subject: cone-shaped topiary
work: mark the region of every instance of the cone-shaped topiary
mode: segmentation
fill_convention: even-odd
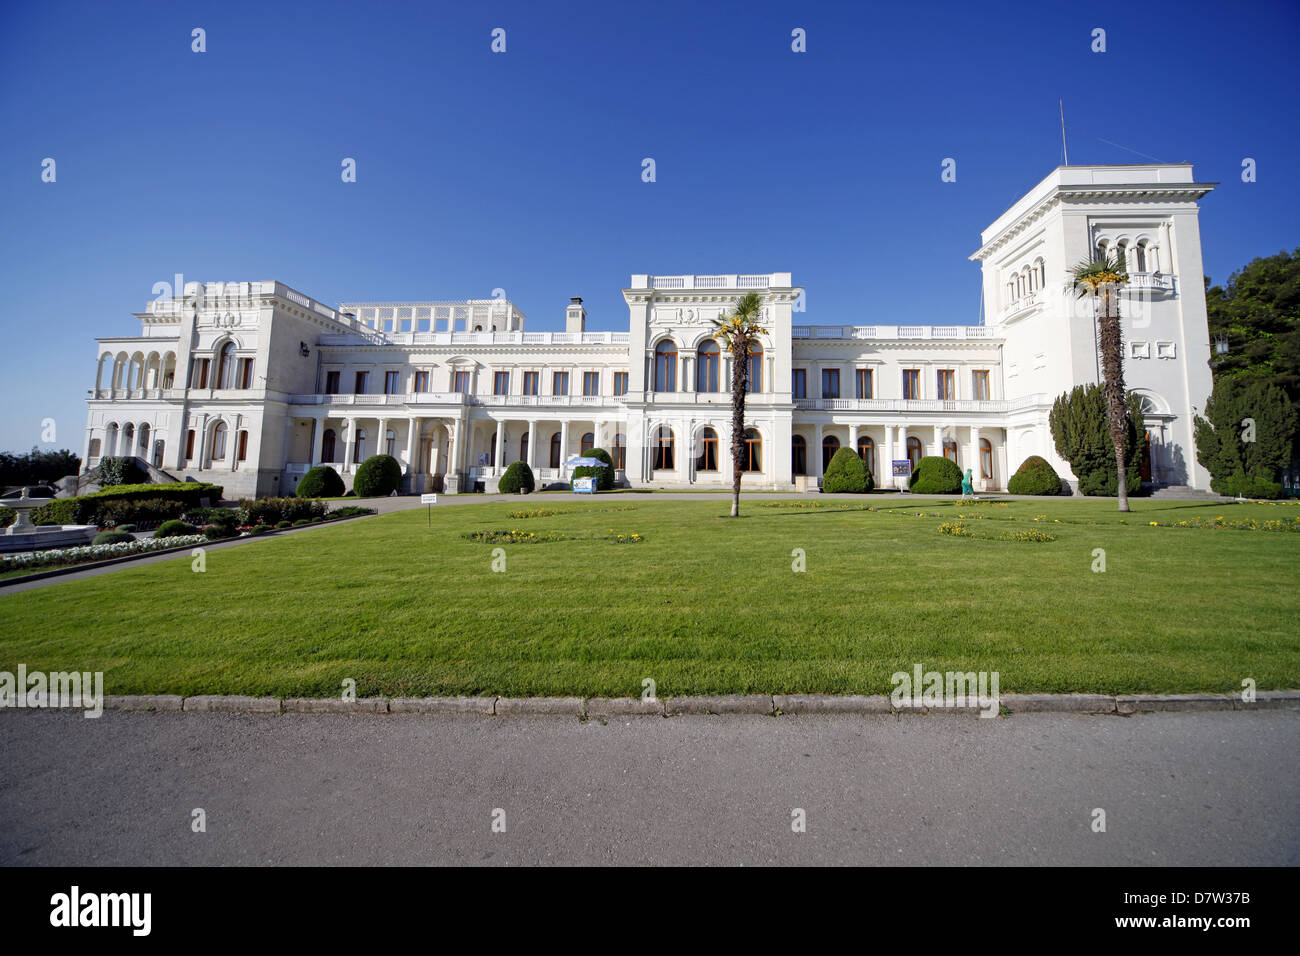
[[[834,455],[827,467],[822,480],[822,492],[827,493],[866,493],[873,488],[873,478],[859,455],[847,447],[841,447]]]
[[[1025,459],[1008,483],[1008,492],[1012,494],[1027,495],[1052,496],[1061,494],[1061,482],[1051,465],[1043,457],[1034,455]]]
[[[308,470],[299,482],[294,496],[306,498],[340,497],[344,494],[345,486],[341,477],[330,465],[318,465]]]
[[[960,493],[963,475],[958,465],[946,457],[931,456],[921,458],[909,481],[910,491],[919,494],[951,494]]]
[[[380,454],[369,457],[360,465],[354,478],[353,489],[358,497],[370,497],[387,496],[398,488],[401,482],[402,472],[400,464],[391,455]]]
[[[517,493],[521,490],[531,493],[535,487],[535,476],[526,461],[518,460],[509,465],[499,481],[498,486],[498,491],[504,494]]]
[[[604,491],[612,490],[614,486],[614,471],[610,454],[602,448],[593,448],[585,453],[585,457],[595,458],[606,463],[605,467],[585,466],[580,466],[574,469],[572,478],[591,477],[597,477],[597,491]]]

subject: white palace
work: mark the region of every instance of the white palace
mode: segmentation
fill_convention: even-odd
[[[228,497],[289,494],[312,464],[331,463],[349,485],[360,461],[382,451],[401,461],[408,492],[492,490],[508,463],[526,459],[542,484],[567,479],[564,461],[594,446],[611,451],[622,482],[633,487],[674,488],[729,485],[730,362],[710,337],[711,322],[750,289],[764,298],[762,351],[751,356],[746,487],[813,490],[829,459],[841,446],[858,450],[881,485],[893,485],[891,460],[945,454],[973,472],[978,490],[1000,490],[1028,455],[1043,455],[1065,479],[1073,476],[1055,452],[1047,417],[1054,398],[1074,385],[1099,381],[1092,305],[1072,292],[1068,270],[1098,248],[1124,257],[1131,279],[1122,308],[1128,385],[1142,394],[1150,453],[1142,476],[1155,484],[1209,488],[1193,448],[1192,416],[1210,396],[1211,374],[1197,203],[1215,184],[1196,182],[1190,164],[1059,167],[985,229],[973,258],[982,265],[984,324],[896,324],[901,316],[842,315],[832,324],[808,324],[802,292],[790,273],[663,275],[634,274],[622,293],[630,314],[627,332],[588,331],[581,298],[566,305],[564,331],[525,331],[523,312],[504,298],[462,301],[356,302],[332,308],[277,281],[192,284],[147,304],[139,335],[98,339],[96,382],[90,396],[82,468],[94,468],[103,456],[136,455],[173,476],[223,484]]]

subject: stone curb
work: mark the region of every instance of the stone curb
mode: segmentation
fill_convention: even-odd
[[[339,699],[257,697],[233,695],[106,695],[103,699],[104,710],[148,712],[198,712],[264,714],[394,714],[510,716],[563,716],[592,717],[716,715],[791,715],[840,714],[920,716],[941,715],[974,716],[980,713],[979,707],[910,707],[894,709],[885,695],[840,696],[832,695],[732,695],[681,697],[663,699],[552,697],[518,698],[493,697],[361,698],[350,702]],[[1244,702],[1239,694],[1120,695],[1116,697],[1087,694],[1002,694],[1000,705],[1012,714],[1035,713],[1132,714],[1151,712],[1233,711],[1300,709],[1300,690],[1259,691],[1254,702]]]

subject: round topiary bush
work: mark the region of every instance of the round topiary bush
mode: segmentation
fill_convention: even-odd
[[[118,525],[114,530],[120,532],[133,532],[137,531],[137,526],[134,524],[128,523]]]
[[[402,476],[401,466],[391,455],[379,454],[370,457],[360,465],[354,478],[353,489],[358,497],[369,497],[388,496],[399,487]]]
[[[292,522],[285,520],[276,523],[274,527],[278,530],[283,530],[293,527]]]
[[[154,534],[154,538],[163,538],[197,534],[197,530],[194,526],[179,520],[174,519],[163,522]]]
[[[248,533],[251,535],[262,535],[270,532],[271,529],[266,524],[257,524],[249,528]]]
[[[305,518],[301,518],[303,519],[298,519],[291,523],[293,527],[301,527],[310,524],[310,520]]]
[[[572,478],[597,477],[597,491],[604,491],[612,490],[614,486],[614,469],[612,465],[612,458],[608,452],[600,448],[593,448],[585,453],[584,457],[594,458],[605,463],[604,467],[590,466],[580,466],[574,469]]]
[[[92,541],[92,545],[103,545],[130,542],[135,540],[132,534],[118,530],[106,530],[98,533]]]
[[[237,532],[233,525],[217,524],[213,524],[202,527],[201,532],[207,540],[220,540],[234,536]]]
[[[822,480],[822,492],[827,493],[866,493],[873,488],[873,479],[863,460],[854,451],[847,447],[841,447],[834,455],[827,467]]]
[[[1037,455],[1026,458],[1008,482],[1008,492],[1012,494],[1044,496],[1055,496],[1061,494],[1061,482],[1051,465],[1043,458]]]
[[[531,493],[535,488],[535,477],[529,465],[524,461],[520,460],[510,464],[501,478],[498,485],[498,492],[506,494],[517,493],[522,490]]]
[[[297,497],[305,498],[342,497],[345,489],[343,479],[330,465],[321,465],[310,468],[304,475],[297,485],[295,493]]]
[[[960,493],[963,475],[957,464],[945,457],[930,456],[922,458],[909,480],[910,491],[917,494],[953,494]]]

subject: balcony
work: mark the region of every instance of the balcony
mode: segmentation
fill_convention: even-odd
[[[471,404],[489,407],[614,407],[621,404],[621,398],[613,396],[515,395],[475,395],[468,396]]]
[[[941,400],[875,399],[819,399],[795,399],[796,408],[800,410],[841,411],[935,412],[978,413],[995,413],[1009,411],[1010,403],[1005,400]]]
[[[787,288],[792,285],[791,273],[758,274],[672,275],[632,275],[630,288],[678,291],[759,290],[772,287]]]
[[[1176,291],[1175,279],[1172,275],[1160,273],[1129,273],[1129,280],[1124,289],[1130,292],[1146,293],[1154,295],[1173,295]]]
[[[463,405],[472,397],[461,393],[420,392],[400,394],[301,394],[289,396],[289,404],[300,405],[313,405],[370,407],[445,405]]]
[[[318,345],[325,346],[386,345],[403,346],[480,346],[579,345],[626,345],[630,339],[629,333],[608,331],[575,333],[565,332],[376,332],[366,329],[367,334],[330,334],[319,336]]]
[[[921,340],[961,340],[998,338],[989,326],[874,326],[793,326],[791,335],[795,339],[857,339],[880,340],[912,339]]]

